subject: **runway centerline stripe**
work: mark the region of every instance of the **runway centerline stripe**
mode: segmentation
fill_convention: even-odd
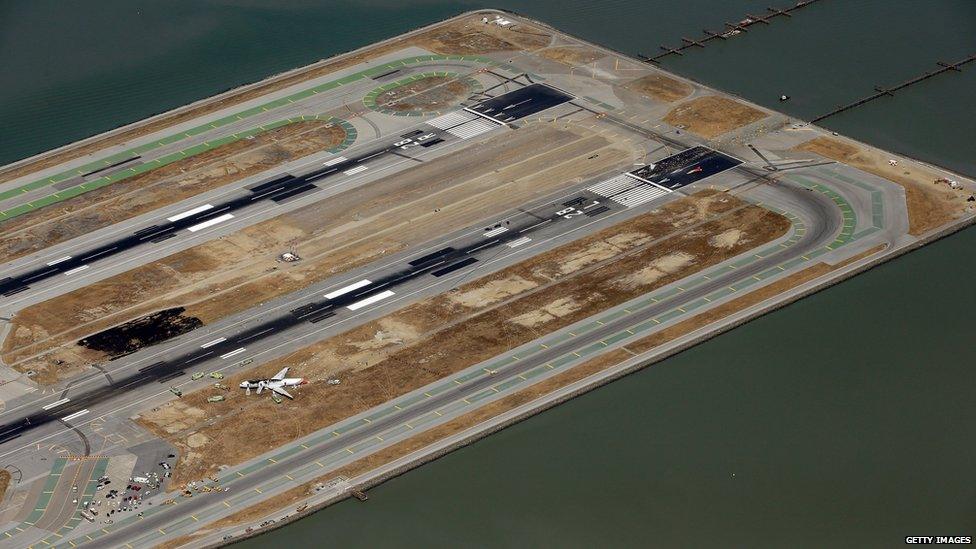
[[[72,258],[73,257],[69,255],[55,260],[48,263],[45,265],[52,266],[68,260]]]
[[[82,410],[69,415],[62,418],[62,421],[69,421],[76,418],[80,417],[89,413],[89,409],[84,409]]]

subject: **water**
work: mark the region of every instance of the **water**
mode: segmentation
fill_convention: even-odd
[[[344,502],[268,536],[240,544],[243,549],[276,543],[295,545],[446,547],[469,546],[892,546],[908,535],[976,534],[976,474],[973,469],[976,424],[970,319],[976,300],[971,287],[976,231],[967,230],[733,331],[643,371],[572,401],[373,489],[369,503]],[[410,2],[108,1],[95,4],[59,0],[0,4],[0,164],[272,74],[378,40],[481,4],[432,0]],[[976,4],[968,2],[825,1],[788,19],[665,62],[665,66],[698,80],[805,118],[935,67],[934,60],[958,60],[976,51]],[[828,120],[827,125],[853,137],[976,175],[976,65]],[[773,2],[736,0],[562,2],[501,0],[495,3],[624,52],[652,54],[659,46],[762,10]],[[788,104],[775,101],[782,92],[793,96]]]

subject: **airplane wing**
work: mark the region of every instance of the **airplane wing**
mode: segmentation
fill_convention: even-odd
[[[285,367],[272,378],[274,380],[279,381],[285,378],[289,369],[288,367]]]
[[[257,391],[255,392],[260,395],[266,385],[263,383],[259,383],[257,387]]]
[[[278,387],[273,387],[270,389],[274,392],[293,400],[293,396],[288,393],[284,388]]]

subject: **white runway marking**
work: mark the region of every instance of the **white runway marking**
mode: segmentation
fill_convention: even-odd
[[[491,237],[505,232],[509,230],[505,227],[499,227],[484,233],[483,236],[486,237]]]
[[[339,156],[335,158],[334,158],[323,163],[324,166],[332,166],[347,160],[347,158],[343,156]]]
[[[206,204],[182,213],[175,215],[166,219],[172,223],[179,220],[208,210],[213,208],[214,206],[210,204]]]
[[[527,237],[523,237],[507,244],[511,248],[515,248],[526,244],[532,240],[531,238]]]
[[[360,165],[349,170],[342,172],[346,175],[353,175],[357,173],[359,173],[368,169],[368,166],[362,165]]]
[[[48,266],[52,266],[65,261],[69,260],[73,256],[64,256],[64,257],[57,259],[46,264]]]
[[[448,129],[447,132],[462,139],[467,139],[487,132],[499,127],[499,125],[485,120],[478,119],[467,122],[455,127]]]
[[[610,199],[627,207],[633,207],[653,200],[669,193],[656,187],[648,185],[642,185],[635,188],[613,196]]]
[[[329,299],[333,299],[340,296],[355,290],[371,284],[371,280],[364,279],[352,284],[333,291],[324,295],[325,298]]]
[[[442,130],[452,127],[477,118],[477,116],[466,111],[455,111],[437,117],[426,122],[429,125]]]
[[[49,410],[56,407],[66,403],[70,401],[70,399],[68,398],[64,398],[54,402],[42,407],[43,410]]]
[[[222,337],[219,338],[211,341],[201,345],[200,347],[203,348],[207,348],[222,342],[226,340],[226,338]]]
[[[625,174],[621,174],[610,179],[596,184],[585,189],[604,197],[608,197],[634,187],[636,182]]]
[[[192,226],[186,229],[191,232],[195,232],[220,223],[228,220],[234,218],[233,215],[228,213]]]
[[[65,272],[64,275],[69,276],[78,272],[85,270],[89,268],[89,265],[84,265],[80,266]]]
[[[623,174],[638,181],[646,183],[664,191],[669,192],[673,192],[672,190],[667,188],[663,186],[648,180],[640,177],[631,173],[627,173]]]
[[[220,356],[221,359],[225,359],[236,355],[244,352],[246,349],[242,347],[230,352]]]
[[[77,412],[69,415],[62,418],[62,421],[69,421],[82,416],[90,412],[86,409]]]
[[[347,308],[352,311],[362,308],[394,295],[394,292],[388,290],[374,295],[350,305]]]

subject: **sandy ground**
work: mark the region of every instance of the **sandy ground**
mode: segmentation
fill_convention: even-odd
[[[11,472],[5,469],[0,469],[0,501],[2,501],[9,485],[12,477]]]
[[[670,204],[659,211],[620,224],[465,285],[450,294],[432,297],[255,369],[227,377],[231,388],[243,378],[265,375],[285,366],[314,381],[295,396],[302,406],[276,405],[268,399],[248,398],[238,391],[227,392],[225,401],[211,405],[205,401],[213,390],[198,391],[156,410],[143,413],[139,423],[185,450],[173,477],[178,483],[202,477],[223,463],[237,463],[443,377],[547,333],[731,257],[784,234],[790,224],[784,217],[755,206],[747,205],[724,193],[710,192]],[[620,279],[651,263],[666,271],[651,282],[618,283]],[[744,235],[733,248],[711,246],[709,239],[732,228],[742,229]],[[250,433],[246,426],[263,422],[282,421],[285,417],[290,429]],[[591,252],[603,249],[609,241],[616,252],[611,257]],[[203,434],[209,442],[191,446],[189,436]],[[196,410],[207,410],[206,422],[189,419]],[[338,374],[343,384],[331,387],[322,381]],[[527,329],[522,319],[542,316]],[[676,262],[674,253],[694,259]],[[512,280],[522,291],[499,282]],[[466,349],[462,357],[452,349]],[[573,270],[564,268],[572,260]],[[173,407],[177,412],[161,411]]]
[[[48,207],[18,217],[0,225],[0,256],[7,260],[22,256],[111,225],[118,222],[191,197],[321,150],[341,144],[346,134],[341,126],[321,121],[299,122],[260,134],[252,140],[241,140],[173,163]]]
[[[381,93],[376,99],[376,107],[402,112],[412,112],[417,111],[426,112],[444,110],[458,105],[473,91],[467,84],[455,77],[439,76],[430,76]]]
[[[685,128],[689,131],[709,139],[760,120],[767,116],[764,112],[744,104],[722,96],[710,95],[694,99],[679,105],[670,111],[662,120],[673,126]]]
[[[559,188],[632,161],[640,153],[582,127],[535,123],[476,146],[469,154],[434,160],[407,170],[395,180],[396,188],[390,188],[390,180],[379,181],[181,252],[20,311],[4,344],[4,362],[18,369],[53,373],[38,378],[49,382],[77,372],[89,362],[105,359],[72,344],[79,338],[150,313],[175,306],[186,307],[186,314],[208,323],[271,298],[294,291],[407,246],[419,244],[446,231],[458,229],[494,211],[503,211]],[[277,263],[277,255],[294,247],[304,259],[294,264]],[[549,145],[544,151],[530,145],[541,140]],[[583,155],[599,149],[600,155],[592,160]]]
[[[538,51],[539,55],[548,59],[571,66],[576,66],[591,63],[606,56],[606,54],[586,47],[573,47],[562,46],[558,47],[548,48]]]
[[[441,54],[482,54],[503,51],[534,50],[550,43],[551,35],[540,29],[527,25],[507,29],[481,23],[481,17],[475,15],[442,24],[417,35],[389,42],[314,68],[310,68],[285,77],[277,78],[245,91],[207,102],[185,111],[164,115],[151,122],[87,144],[71,146],[60,152],[47,155],[18,167],[11,167],[0,171],[0,182],[5,182],[32,172],[92,153],[106,147],[125,143],[130,140],[267,94],[348,67],[411,45],[416,45]]]
[[[624,87],[632,90],[654,99],[667,102],[672,102],[683,99],[691,94],[693,90],[692,86],[688,84],[661,74],[652,74],[627,83]]]
[[[879,150],[864,148],[837,138],[819,137],[799,145],[796,149],[815,153],[894,182],[903,187],[905,191],[909,217],[909,233],[917,236],[948,223],[964,214],[968,205],[966,200],[971,194],[962,189],[951,189],[947,183],[935,181],[946,175],[913,162],[903,161],[895,167],[889,164],[889,156]]]

